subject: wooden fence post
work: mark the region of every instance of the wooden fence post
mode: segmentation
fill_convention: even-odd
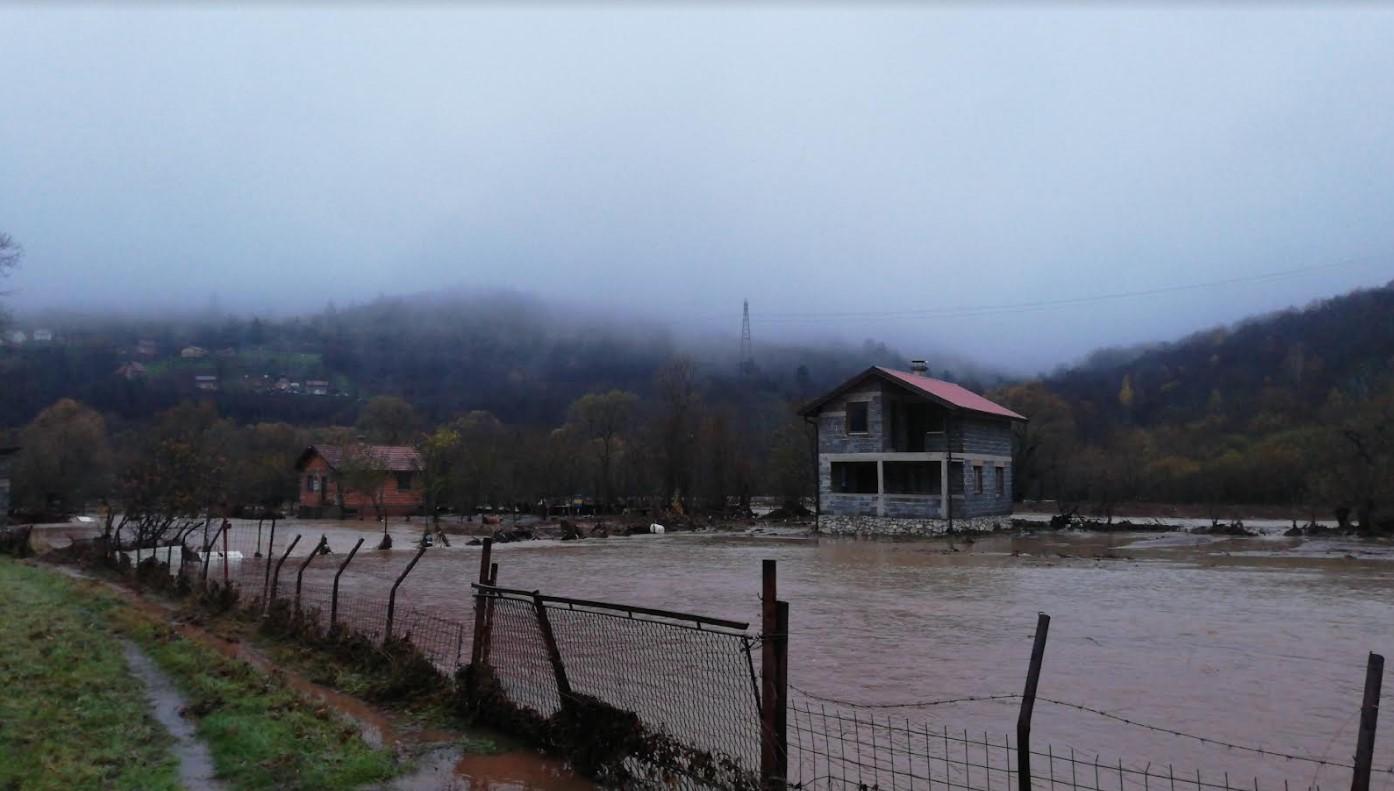
[[[394,623],[395,607],[395,599],[399,587],[415,566],[427,549],[427,545],[421,545],[416,554],[396,580],[390,590],[384,634],[384,646],[392,640],[392,628]]]
[[[1375,740],[1384,665],[1384,656],[1372,652],[1368,658],[1352,784],[1352,791],[1368,791],[1373,760]]]
[[[1030,740],[1031,721],[1036,697],[1039,678],[1050,621],[1050,617],[1044,613],[1039,613],[1027,677],[1022,699],[1017,726],[1017,758],[1019,791],[1031,791]]]
[[[761,728],[761,773],[762,787],[768,791],[782,789],[787,776],[779,776],[781,758],[779,751],[777,708],[783,705],[779,690],[779,622],[777,594],[777,565],[774,559],[764,559],[762,563],[761,687],[760,704]]]
[[[477,674],[483,655],[483,637],[485,614],[485,593],[478,590],[475,595],[475,622],[472,643],[471,663]],[[492,538],[483,538],[478,579],[479,584],[487,586],[490,582]]]
[[[280,571],[284,563],[297,544],[301,537],[301,534],[297,534],[285,551],[281,558],[277,563],[271,581],[269,595],[266,605],[268,610],[275,596],[278,585]]]
[[[337,610],[339,595],[339,585],[341,576],[358,551],[365,539],[360,537],[345,559],[339,566],[333,581],[331,599],[330,630],[333,630],[337,622]]]

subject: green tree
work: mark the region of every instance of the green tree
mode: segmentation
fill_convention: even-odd
[[[356,427],[368,441],[381,444],[398,445],[410,443],[418,433],[420,421],[412,406],[402,398],[394,396],[377,396],[368,401],[361,411]]]
[[[614,461],[623,440],[623,434],[629,430],[639,400],[634,394],[618,390],[612,390],[605,393],[593,393],[583,396],[572,404],[569,413],[569,421],[591,444],[598,465],[600,482],[599,491],[601,505],[608,508],[613,504]]]
[[[21,449],[13,470],[15,503],[18,510],[32,512],[56,511],[67,512],[79,509],[90,500],[105,495],[109,490],[113,468],[113,458],[108,439],[105,421],[97,412],[72,399],[63,399],[44,410],[20,434]]]
[[[438,522],[438,511],[440,506],[449,500],[449,488],[454,468],[459,462],[461,439],[459,432],[448,426],[439,428],[424,438],[418,449],[422,459],[420,474],[426,507],[433,523]]]

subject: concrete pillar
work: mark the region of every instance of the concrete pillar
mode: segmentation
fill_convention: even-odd
[[[877,465],[878,488],[877,495],[877,516],[884,516],[885,511],[884,504],[884,495],[885,491],[884,478],[884,461],[878,459],[876,463]]]
[[[947,519],[949,515],[949,499],[950,495],[949,482],[949,464],[946,458],[940,458],[941,470],[941,518]]]

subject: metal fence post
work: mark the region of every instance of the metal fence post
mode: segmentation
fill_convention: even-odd
[[[782,788],[785,780],[777,772],[780,761],[777,734],[777,706],[781,703],[779,699],[777,634],[778,630],[777,575],[776,560],[766,558],[762,561],[761,694],[760,704],[761,726],[761,771],[762,787],[768,791],[775,791]]]
[[[485,602],[485,616],[482,635],[480,663],[485,666],[489,665],[492,643],[492,629],[497,598],[492,596]],[[488,582],[490,586],[498,586],[498,563],[491,563]]]
[[[269,601],[269,590],[271,574],[271,558],[274,557],[274,543],[276,531],[276,520],[272,519],[266,551],[266,560],[264,569],[263,602]]]
[[[298,612],[300,609],[303,575],[308,566],[313,560],[327,544],[327,538],[323,533],[321,538],[315,549],[310,552],[307,557],[300,565],[297,572],[296,587],[294,602],[294,609]]]
[[[340,577],[354,557],[361,546],[364,542],[364,538],[360,537],[345,559],[339,566],[334,578],[332,589],[330,620],[330,629],[332,630],[337,622],[337,610],[338,606]]]
[[[269,609],[271,603],[274,599],[278,585],[280,570],[286,560],[297,544],[302,535],[297,534],[285,551],[281,558],[277,563],[271,581],[269,595],[266,606]]]
[[[1050,621],[1050,616],[1044,613],[1039,613],[1025,686],[1017,724],[1017,766],[1019,791],[1031,791],[1032,783],[1030,760],[1030,731],[1039,678]]]
[[[204,556],[201,574],[201,586],[206,588],[206,583],[209,567],[209,562],[211,558],[211,550],[218,540],[220,534],[227,529],[228,524],[225,522],[219,526],[219,531],[204,545]]]
[[[775,644],[776,652],[776,696],[774,702],[774,733],[776,758],[775,773],[781,788],[788,778],[788,656],[789,634],[789,603],[784,601],[777,601],[776,632]]]
[[[399,587],[429,547],[422,545],[416,554],[396,580],[390,591],[384,633],[384,646],[392,640],[392,630],[395,612],[395,598]]]
[[[549,660],[553,670],[562,709],[566,710],[572,708],[572,692],[561,655],[555,637],[545,605],[540,595],[534,594],[533,600],[534,608]]]
[[[1352,783],[1352,791],[1368,791],[1373,759],[1375,740],[1384,664],[1384,656],[1372,652],[1368,659]]]

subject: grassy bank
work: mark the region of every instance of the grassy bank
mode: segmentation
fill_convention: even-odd
[[[170,738],[150,716],[142,685],[128,674],[120,645],[111,636],[108,623],[116,602],[110,598],[79,593],[67,578],[0,556],[0,690],[0,789],[72,789],[77,788],[178,789],[176,764],[169,750]]]
[[[127,607],[112,612],[116,628],[136,642],[172,678],[187,698],[190,713],[198,719],[198,734],[208,744],[220,777],[239,789],[349,788],[392,778],[399,770],[392,752],[371,748],[362,742],[355,726],[342,722],[321,707],[312,706],[276,678],[262,673],[244,662],[226,657],[195,641],[182,637],[167,625]]]
[[[55,572],[0,558],[0,599],[7,614],[0,641],[0,682],[12,694],[0,702],[0,788],[178,788],[167,737],[148,715],[142,687],[127,674],[115,634],[131,638],[170,676],[186,697],[200,737],[208,744],[220,777],[234,789],[350,788],[387,779],[401,771],[390,751],[367,747],[356,731],[321,708],[309,704],[279,680],[175,633],[164,620],[140,611],[96,585],[73,581]]]

